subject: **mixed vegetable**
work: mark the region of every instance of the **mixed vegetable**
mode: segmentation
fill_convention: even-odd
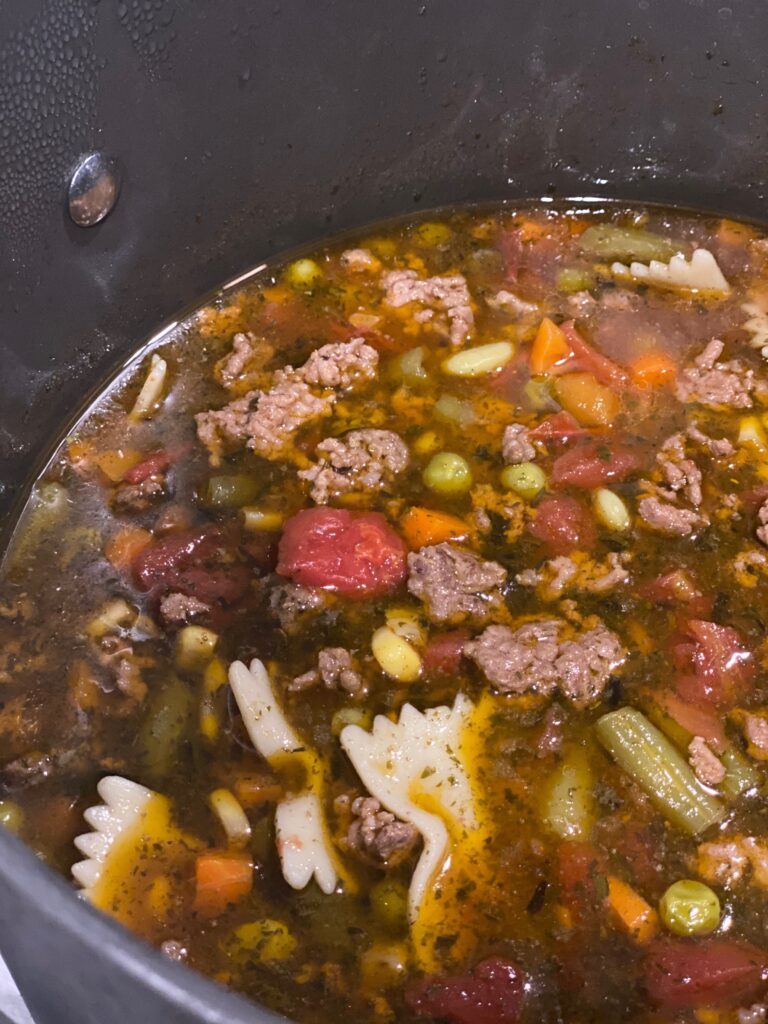
[[[768,821],[765,810],[768,752],[768,239],[752,226],[661,210],[534,207],[464,212],[393,226],[278,266],[198,312],[121,377],[65,441],[28,501],[0,580],[0,821],[76,882],[87,899],[178,959],[300,1021],[441,1021],[458,1024],[601,1021],[760,1024],[768,1019]]]

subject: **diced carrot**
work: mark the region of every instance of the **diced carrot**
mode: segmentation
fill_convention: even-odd
[[[531,218],[521,217],[516,220],[515,225],[520,234],[521,241],[527,242],[539,240],[547,235],[550,229],[548,224]]]
[[[629,885],[615,876],[608,876],[608,890],[607,903],[623,930],[636,942],[641,945],[650,941],[658,931],[659,921],[657,912],[646,900]]]
[[[233,781],[232,788],[241,805],[246,808],[251,808],[270,803],[275,803],[283,797],[283,789],[280,783],[260,775],[240,775]]]
[[[400,519],[401,532],[409,547],[414,551],[428,545],[433,545],[452,540],[459,541],[467,538],[469,531],[466,522],[456,516],[436,510],[417,506],[409,509]]]
[[[104,474],[111,482],[116,483],[122,480],[125,474],[142,460],[142,453],[132,449],[116,449],[94,454],[92,461]]]
[[[674,384],[677,371],[676,364],[669,355],[659,350],[649,350],[641,355],[630,364],[630,369],[633,381],[640,388],[647,389]]]
[[[562,360],[568,359],[572,354],[572,349],[564,332],[550,319],[545,317],[541,322],[534,340],[530,356],[530,368],[533,375],[547,373],[553,365]]]
[[[724,243],[738,246],[745,245],[750,239],[754,238],[756,234],[755,230],[748,226],[732,220],[725,218],[720,221],[717,232],[718,238]]]
[[[253,882],[253,864],[248,854],[239,854],[210,851],[199,855],[196,859],[195,909],[212,917],[218,915],[250,893]]]
[[[105,555],[107,559],[115,568],[124,573],[129,572],[136,557],[153,539],[152,535],[148,530],[133,526],[127,526],[116,533],[105,545]]]

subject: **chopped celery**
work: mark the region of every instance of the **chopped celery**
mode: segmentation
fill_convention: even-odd
[[[471,404],[450,395],[444,394],[438,398],[433,410],[435,418],[439,420],[461,428],[468,426],[475,422],[476,418],[475,412]]]
[[[547,477],[543,470],[534,463],[525,462],[508,466],[503,469],[500,477],[502,485],[507,489],[513,491],[522,497],[529,500],[533,498],[547,486]]]
[[[624,261],[633,260],[646,263],[652,260],[667,261],[679,250],[678,246],[662,236],[639,228],[623,227],[607,223],[590,226],[579,238],[579,245],[583,252],[600,259],[620,260]]]
[[[533,376],[526,384],[524,388],[524,392],[527,403],[531,408],[537,411],[544,411],[559,409],[558,403],[554,400],[551,390],[551,378],[547,376]]]
[[[375,883],[370,892],[370,898],[371,908],[377,920],[386,927],[388,931],[396,934],[405,931],[407,927],[407,914],[408,892],[403,882],[391,877],[386,877]]]
[[[22,809],[14,801],[8,800],[0,800],[0,826],[14,833],[19,833],[23,825],[24,819],[24,815]]]
[[[568,755],[555,770],[549,781],[544,798],[542,816],[545,825],[562,839],[582,840],[587,837],[594,819],[594,810],[592,792],[592,773],[588,758],[584,750],[577,748]]]
[[[213,508],[236,508],[253,503],[259,496],[261,488],[258,482],[254,477],[244,474],[219,475],[209,478],[203,493],[203,499],[205,504]]]
[[[726,813],[723,803],[704,791],[686,761],[670,742],[641,712],[628,706],[602,716],[594,726],[598,739],[620,766],[646,793],[659,810],[675,825],[693,835],[698,835],[721,820]]]
[[[594,275],[591,271],[582,268],[574,267],[566,267],[559,272],[556,279],[556,286],[558,291],[566,293],[575,293],[580,291],[587,290],[593,285],[595,280]]]

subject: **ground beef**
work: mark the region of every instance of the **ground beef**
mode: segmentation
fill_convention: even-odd
[[[666,440],[657,456],[657,462],[661,468],[668,491],[662,495],[673,501],[680,492],[696,509],[701,503],[703,498],[701,486],[702,473],[694,461],[687,457],[685,449],[685,435],[679,432]]]
[[[704,516],[692,510],[682,508],[660,500],[655,497],[650,496],[644,498],[639,502],[638,509],[641,518],[651,527],[663,533],[679,536],[688,536],[708,524]]]
[[[449,334],[452,344],[461,345],[471,334],[475,322],[466,280],[462,275],[436,276],[429,278],[420,278],[414,270],[389,271],[382,276],[381,285],[386,292],[384,301],[387,305],[397,308],[412,302],[418,303],[424,307],[414,318],[422,323],[431,320],[437,311],[445,311],[449,322]]]
[[[505,461],[511,464],[517,464],[530,461],[536,458],[536,450],[528,438],[528,430],[523,424],[515,423],[506,427],[502,439],[502,450]]]
[[[707,786],[718,786],[725,777],[726,771],[722,763],[712,751],[702,737],[694,736],[688,745],[688,760],[697,778]]]
[[[539,308],[536,304],[525,302],[516,295],[506,290],[500,290],[494,295],[486,296],[486,302],[488,306],[497,311],[520,318],[540,313]]]
[[[733,444],[726,438],[712,438],[705,434],[694,425],[689,425],[686,431],[690,440],[704,448],[713,456],[718,457],[728,456],[734,454],[735,448]]]
[[[758,760],[768,760],[768,718],[761,715],[748,712],[744,712],[741,717],[741,723],[745,738],[749,745],[749,753]]]
[[[463,653],[475,662],[489,681],[500,693],[515,693],[534,692],[547,695],[554,690],[558,680],[555,664],[558,653],[558,635],[560,624],[557,620],[545,620],[525,624],[514,631],[507,626],[495,624],[488,627],[477,639],[466,644]]]
[[[400,821],[392,814],[381,809],[379,801],[371,797],[358,797],[350,804],[353,818],[347,833],[345,847],[363,857],[366,861],[379,865],[394,866],[404,860],[413,849],[418,839],[418,831],[413,825]]]
[[[164,474],[160,473],[148,476],[138,484],[119,483],[115,489],[112,500],[113,509],[118,513],[139,513],[145,511],[153,505],[167,496],[167,482]]]
[[[267,392],[251,392],[220,409],[196,414],[198,439],[209,449],[212,465],[219,465],[223,451],[228,448],[248,447],[267,458],[279,457],[295,432],[302,426],[313,420],[329,414],[332,406],[332,398],[316,396],[304,381],[299,379],[291,368],[276,372],[274,386]]]
[[[288,686],[289,690],[300,691],[321,683],[327,688],[341,690],[353,696],[359,695],[363,689],[363,680],[356,668],[352,654],[346,648],[323,648],[318,655],[318,667],[294,679]]]
[[[271,577],[272,581],[279,579],[278,583],[272,587],[269,593],[268,605],[271,612],[278,620],[282,629],[289,632],[299,627],[303,618],[307,613],[320,610],[327,606],[329,598],[326,592],[318,589],[309,588],[283,580],[278,577]]]
[[[162,598],[159,608],[161,617],[168,623],[173,624],[186,623],[198,616],[211,611],[210,606],[194,597],[179,593],[171,593]]]
[[[571,588],[597,594],[605,593],[629,581],[630,575],[626,565],[631,556],[626,552],[619,553],[611,552],[603,563],[590,560],[579,562],[568,556],[559,556],[547,561],[538,569],[527,569],[515,576],[516,582],[524,586],[540,587],[542,591],[540,595],[543,599],[552,600],[559,598],[567,590]]]
[[[729,889],[735,887],[749,873],[748,877],[751,884],[762,890],[768,889],[768,844],[754,837],[737,835],[719,841],[704,843],[699,847],[696,868],[697,873],[707,882]]]
[[[345,391],[353,386],[373,380],[376,375],[379,357],[375,349],[368,345],[362,337],[345,342],[326,344],[312,353],[306,362],[296,373],[308,385]]]
[[[465,645],[464,654],[473,660],[498,691],[504,693],[533,692],[547,694],[559,687],[564,696],[577,706],[582,707],[596,700],[603,692],[611,675],[625,660],[626,652],[617,636],[601,624],[572,640],[559,641],[560,622],[556,620],[542,620],[525,624],[515,630],[502,625],[491,625],[475,640]]]
[[[612,673],[626,660],[626,652],[617,635],[601,624],[584,633],[575,640],[568,640],[560,644],[559,655],[555,664],[560,688],[565,697],[578,707],[584,707],[596,700],[603,693]]]
[[[724,405],[734,408],[748,408],[752,406],[751,394],[755,386],[754,372],[738,360],[717,363],[724,349],[723,341],[713,339],[694,360],[694,365],[683,370],[677,383],[676,394],[681,402],[698,402],[705,405],[718,406]]]
[[[354,491],[373,492],[378,491],[389,485],[395,476],[404,470],[409,462],[409,451],[402,439],[395,432],[375,429],[364,429],[350,432],[341,439],[329,438],[320,443],[315,451],[323,458],[318,464],[307,470],[300,471],[297,476],[312,483],[311,497],[318,504],[326,504],[334,496]]]
[[[213,374],[224,388],[231,388],[246,371],[251,375],[262,371],[274,354],[274,348],[265,340],[256,338],[254,334],[237,333],[234,337],[231,352],[217,363]]]
[[[449,543],[425,547],[408,555],[409,576],[407,585],[410,592],[425,602],[431,619],[440,622],[460,619],[466,616],[483,617],[499,606],[502,596],[500,590],[506,579],[506,570],[497,563],[483,561],[475,555]]]
[[[749,1007],[740,1008],[736,1012],[736,1020],[737,1024],[765,1024],[768,1017],[768,1007],[764,1004],[756,1003]]]
[[[768,501],[763,503],[758,512],[758,519],[759,525],[756,531],[756,536],[763,544],[768,545]]]
[[[357,248],[344,251],[341,255],[340,262],[345,269],[358,272],[369,271],[373,271],[379,268],[380,264],[379,260],[367,249],[361,248]]]

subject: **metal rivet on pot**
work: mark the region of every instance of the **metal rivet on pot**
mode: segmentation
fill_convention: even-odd
[[[118,163],[113,159],[98,151],[84,157],[78,164],[71,177],[67,197],[69,214],[74,223],[82,227],[90,227],[102,221],[112,210],[118,198],[121,184]]]

